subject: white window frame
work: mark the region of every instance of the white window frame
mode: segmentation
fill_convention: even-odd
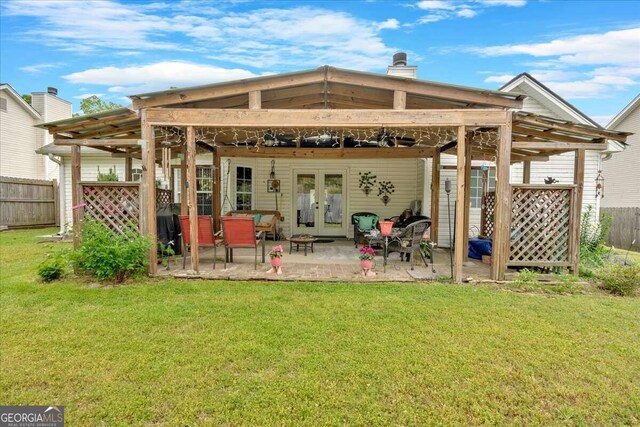
[[[255,187],[256,179],[255,172],[256,168],[253,166],[242,164],[233,164],[234,170],[234,187],[233,185],[234,193],[234,205],[236,210],[241,210],[238,204],[238,194],[249,194],[251,198],[250,209],[243,209],[246,210],[253,210],[255,205]],[[251,169],[251,190],[248,192],[237,192],[238,184],[238,168]]]
[[[471,190],[470,199],[470,208],[478,209],[482,207],[482,201],[483,195],[482,191],[483,187],[483,178],[484,172],[480,169],[472,169],[472,174],[470,192]],[[489,167],[487,174],[488,178],[487,189],[488,192],[495,191],[496,177],[496,169],[493,167]],[[478,179],[474,181],[474,175],[478,175]],[[473,195],[475,191],[476,196]]]

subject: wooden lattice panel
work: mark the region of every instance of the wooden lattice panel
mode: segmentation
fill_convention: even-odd
[[[163,205],[167,205],[173,203],[173,195],[171,190],[167,189],[163,189],[157,188],[156,191],[156,202],[158,207]]]
[[[121,233],[129,226],[139,227],[140,210],[139,189],[138,184],[110,183],[86,183],[82,184],[83,191],[84,215],[102,222],[115,232]]]
[[[513,197],[512,204],[510,255],[508,264],[514,266],[552,266],[557,265],[564,266],[571,265],[570,252],[572,225],[572,207],[573,187],[561,186],[519,186],[513,185],[512,190]]]
[[[486,237],[493,236],[494,228],[494,219],[496,199],[495,192],[485,193],[482,203],[481,218],[481,234]]]

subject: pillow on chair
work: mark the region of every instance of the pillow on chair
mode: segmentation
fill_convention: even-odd
[[[260,226],[270,226],[273,224],[271,224],[273,220],[274,215],[262,215],[258,224]]]
[[[364,231],[368,231],[374,228],[374,223],[375,225],[376,218],[372,216],[360,216],[358,217],[357,218],[357,225],[358,229]]]

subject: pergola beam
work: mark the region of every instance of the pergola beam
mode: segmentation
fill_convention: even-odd
[[[272,158],[293,158],[316,159],[350,159],[421,158],[430,157],[434,155],[435,151],[435,147],[405,148],[307,148],[283,147],[217,147],[216,150],[222,157],[249,157]]]
[[[515,141],[512,145],[513,148],[518,149],[539,150],[543,151],[564,150],[607,150],[607,142],[585,142],[577,143],[556,141],[554,142],[521,142]]]
[[[74,145],[90,147],[96,148],[100,148],[105,146],[116,147],[132,147],[140,145],[140,139],[133,139],[127,138],[129,139],[54,139],[54,144],[61,146],[70,146]]]

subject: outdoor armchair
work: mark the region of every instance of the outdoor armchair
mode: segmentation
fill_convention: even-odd
[[[223,243],[220,232],[213,234],[213,224],[211,216],[198,216],[198,247],[214,247],[213,268],[215,271],[217,252],[217,247]],[[185,268],[186,262],[187,252],[191,253],[190,216],[180,216],[180,221],[182,237],[183,270]]]
[[[427,243],[429,249],[428,254],[433,268],[433,247],[428,240],[423,237],[431,225],[431,220],[427,217],[422,217],[414,216],[417,220],[412,221],[408,223],[405,227],[401,228],[398,233],[394,235],[394,239],[389,245],[388,252],[399,252],[402,259],[405,254],[411,263],[411,270],[414,270],[414,260],[416,252],[420,255],[422,259],[426,262],[422,244]]]
[[[357,249],[359,239],[365,237],[365,234],[376,228],[378,224],[379,220],[379,215],[369,212],[358,212],[351,215],[351,222],[354,228],[354,245]]]
[[[233,262],[233,248],[254,248],[254,269],[257,269],[258,244],[262,246],[262,263],[265,263],[265,251],[264,232],[261,231],[256,234],[256,229],[255,222],[253,217],[223,216],[221,219],[222,223],[222,227],[225,249],[225,270],[227,261]]]

